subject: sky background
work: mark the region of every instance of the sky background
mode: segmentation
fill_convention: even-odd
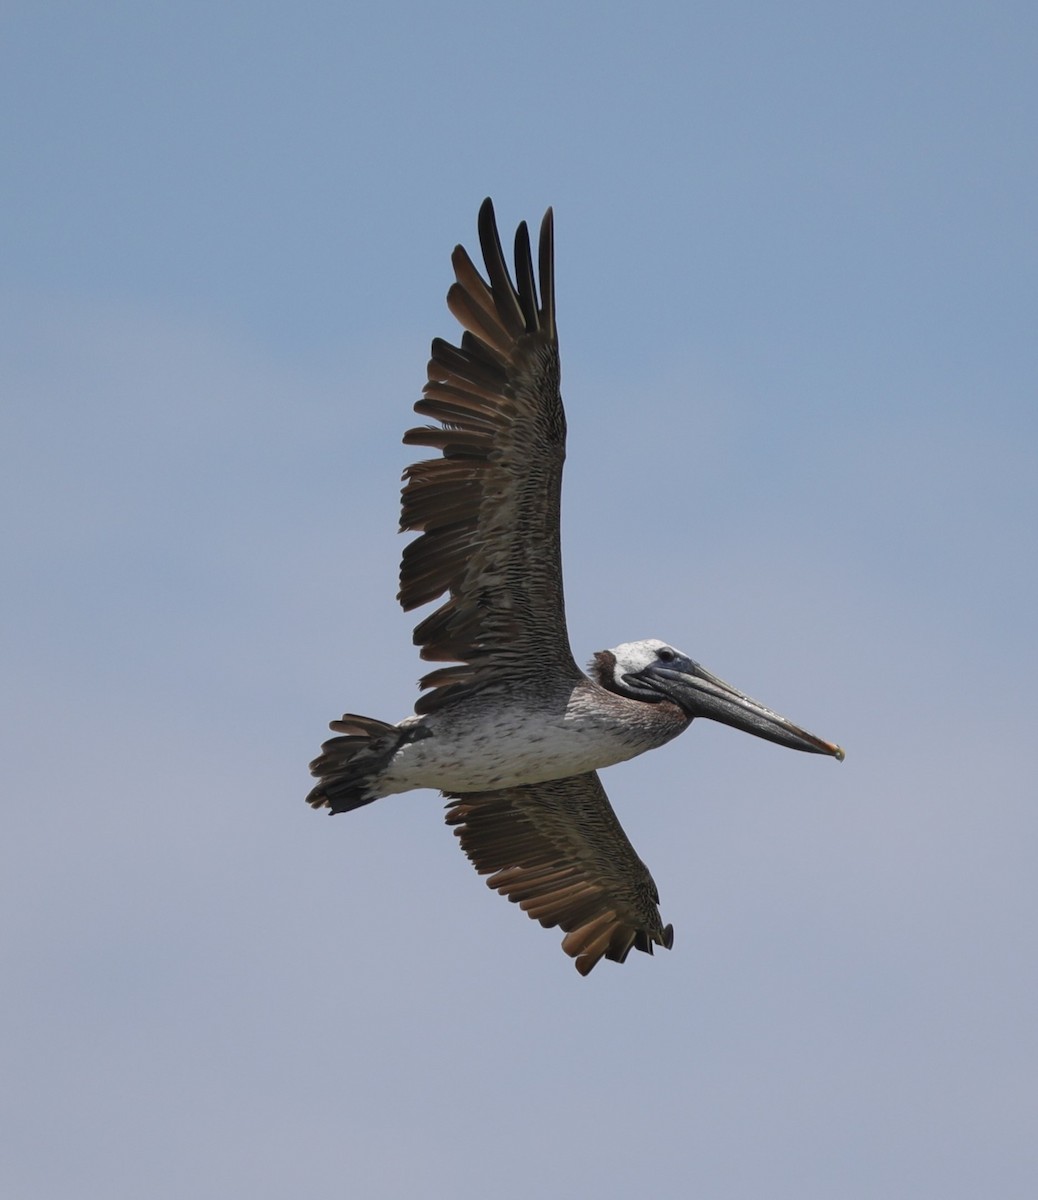
[[[1036,279],[1038,16],[1032,3],[546,4],[34,3],[0,9],[0,517],[3,527],[0,903],[6,983],[0,997],[0,1192],[20,1200],[552,1196],[805,1200],[1032,1198],[1038,1193],[1038,803],[1034,784],[1038,478]],[[398,481],[431,336],[457,334],[444,303],[454,243],[475,247],[475,212],[489,193],[506,232],[555,205],[559,320],[570,437],[563,534],[571,638],[577,658],[636,637],[664,637],[759,699],[848,750],[843,766],[702,723],[669,747],[604,773],[617,812],[658,882],[675,949],[579,977],[547,932],[487,890],[456,847],[435,794],[414,792],[332,820],[305,807],[309,761],[343,709],[398,721],[410,711],[420,667],[396,594]]]

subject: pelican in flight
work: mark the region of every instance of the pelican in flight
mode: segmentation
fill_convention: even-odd
[[[573,660],[565,620],[560,547],[560,501],[566,427],[561,395],[554,285],[552,210],[541,223],[536,272],[526,223],[518,225],[512,278],[506,264],[490,199],[479,211],[478,230],[486,279],[460,244],[451,256],[456,279],[446,296],[449,309],[464,329],[459,347],[435,338],[418,413],[434,422],[407,431],[403,443],[437,450],[440,456],[417,462],[403,473],[401,530],[420,534],[403,551],[398,598],[405,612],[447,597],[414,628],[422,659],[443,664],[424,676],[414,714],[395,725],[350,713],[331,723],[332,737],[310,767],[318,782],[307,798],[311,806],[344,813],[384,796],[419,788],[439,789],[448,800],[446,817],[479,874],[543,925],[564,930],[563,948],[584,976],[604,957],[622,963],[632,948],[672,947],[673,930],[661,921],[656,884],[626,836],[599,781],[598,770],[668,743],[701,716],[790,748],[843,759],[843,749],[804,730],[731,686],[667,642],[652,637],[596,652],[586,675]]]

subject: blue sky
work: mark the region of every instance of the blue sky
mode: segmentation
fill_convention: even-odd
[[[7,817],[0,858],[4,942],[3,1193],[28,1198],[575,1195],[740,1198],[1032,1197],[1038,1184],[1038,968],[1034,947],[1038,830],[1033,773],[1038,445],[1034,319],[1038,17],[1021,4],[549,5],[116,4],[72,6],[10,3],[1,18],[2,262],[3,787]],[[398,720],[410,711],[420,666],[395,601],[400,440],[423,381],[429,338],[456,332],[443,301],[453,244],[475,245],[475,211],[489,193],[505,228],[555,205],[560,332],[569,427],[563,552],[576,657],[637,637],[660,636],[849,752],[842,767],[708,725],[603,777],[625,827],[658,882],[675,950],[579,978],[548,933],[486,890],[457,849],[433,793],[412,793],[330,821],[306,809],[307,763],[341,710]]]

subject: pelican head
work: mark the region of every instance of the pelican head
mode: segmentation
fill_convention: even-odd
[[[668,700],[678,705],[690,720],[702,716],[784,746],[806,752],[830,755],[841,761],[845,758],[843,749],[804,730],[714,675],[680,651],[659,639],[646,639],[624,644],[596,655],[593,668],[598,681],[611,690],[648,703]]]

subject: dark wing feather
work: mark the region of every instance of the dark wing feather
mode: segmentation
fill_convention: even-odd
[[[595,772],[583,775],[498,791],[459,795],[448,805],[446,818],[479,873],[491,876],[486,882],[547,927],[559,926],[567,935],[561,944],[565,952],[575,958],[578,971],[585,976],[602,957],[623,963],[632,946],[652,954],[653,944],[672,947],[673,927],[662,925],[655,882],[624,833]]]
[[[515,243],[516,283],[509,277],[490,200],[479,211],[479,236],[488,279],[484,279],[460,245],[452,257],[457,281],[448,292],[448,306],[464,328],[460,348],[434,339],[426,387],[415,411],[441,423],[409,430],[403,442],[438,449],[442,457],[414,464],[404,472],[401,530],[421,532],[404,550],[398,598],[406,611],[448,595],[447,601],[416,626],[414,640],[426,660],[461,664],[426,675],[421,687],[435,689],[420,698],[415,711],[426,714],[525,662],[548,661],[555,671],[579,678],[566,633],[561,566],[559,516],[566,423],[559,388],[559,364],[554,300],[552,210],[548,211],[541,226],[538,261],[539,297],[527,228],[520,224]]]

